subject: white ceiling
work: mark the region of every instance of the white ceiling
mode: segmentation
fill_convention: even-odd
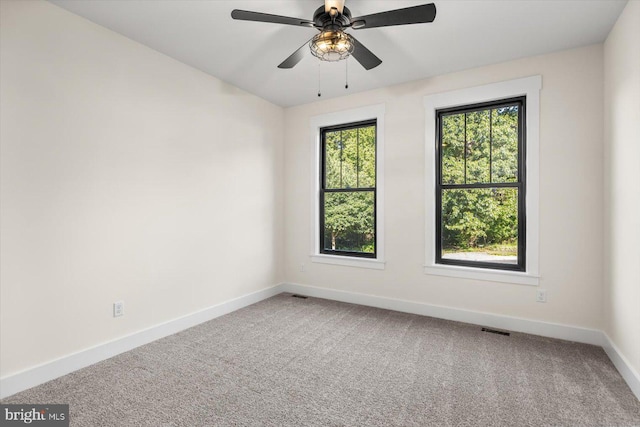
[[[243,9],[312,20],[313,11],[323,4],[322,0],[130,0],[49,0],[55,4],[183,62],[281,106],[291,106],[317,101],[318,73],[321,73],[322,99],[329,98],[513,59],[603,42],[625,5],[626,0],[434,0],[437,7],[437,17],[433,23],[349,31],[384,62],[376,68],[366,72],[354,59],[349,59],[349,89],[345,91],[345,61],[334,63],[321,62],[309,55],[291,70],[279,70],[276,66],[317,32],[313,28],[231,20],[231,9]],[[345,0],[354,17],[387,10],[419,5],[430,1],[400,0]]]

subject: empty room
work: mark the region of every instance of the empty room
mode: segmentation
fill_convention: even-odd
[[[640,426],[640,0],[0,0],[0,426],[589,426]]]

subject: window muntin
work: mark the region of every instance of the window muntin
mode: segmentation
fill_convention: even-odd
[[[348,256],[376,258],[377,241],[376,236],[376,120],[361,122],[323,128],[321,130],[321,169],[319,198],[320,215],[320,253]]]
[[[525,96],[493,102],[436,110],[437,145],[436,168],[436,264],[443,264],[506,270],[525,271],[526,228],[525,213]]]

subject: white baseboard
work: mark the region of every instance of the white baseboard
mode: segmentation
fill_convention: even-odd
[[[218,304],[208,308],[152,327],[112,341],[68,355],[63,357],[5,377],[0,378],[0,399],[38,385],[109,358],[164,337],[168,336],[273,296],[281,293],[280,284],[272,287],[261,290]]]
[[[433,317],[524,333],[602,346],[615,366],[636,396],[640,401],[640,376],[607,335],[602,331],[573,326],[434,305],[305,285],[288,283],[284,283],[230,300],[205,309],[85,350],[61,358],[0,379],[0,399],[38,385],[164,337],[194,326],[284,292],[290,292],[309,296]]]
[[[601,346],[603,342],[603,336],[602,331],[573,326],[546,322],[455,308],[408,301],[331,289],[298,284],[286,283],[281,285],[282,291],[356,304],[433,317],[507,330]]]
[[[640,375],[632,366],[606,333],[603,332],[603,347],[608,356],[621,375],[637,398],[640,400]]]
[[[603,331],[573,326],[467,310],[427,304],[325,288],[299,284],[285,283],[280,286],[281,291],[344,302],[445,319],[535,335],[595,345],[602,347],[614,365],[637,398],[640,400],[640,376],[611,340]]]

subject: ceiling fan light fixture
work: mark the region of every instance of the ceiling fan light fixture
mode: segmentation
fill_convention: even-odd
[[[350,35],[339,30],[325,30],[313,37],[309,44],[311,52],[313,55],[321,60],[333,62],[342,60],[347,58],[353,53],[355,45],[354,39]]]

